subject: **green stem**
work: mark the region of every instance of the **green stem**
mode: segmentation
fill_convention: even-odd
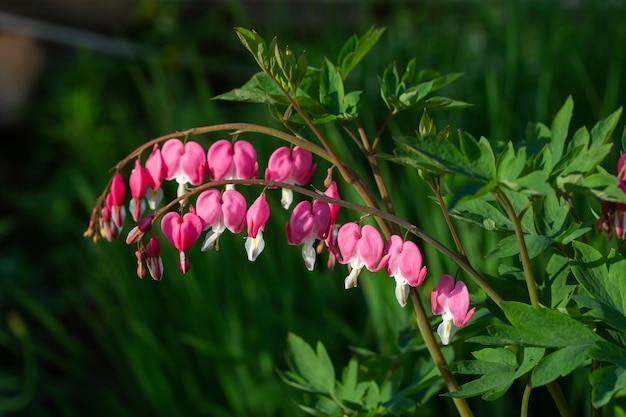
[[[435,194],[444,218],[447,224],[452,236],[458,251],[461,257],[467,260],[467,257],[461,241],[447,209],[444,201],[440,191],[440,179],[438,176],[435,183],[428,182],[429,185],[434,194]]]
[[[517,215],[510,201],[504,192],[497,187],[495,193],[497,199],[507,213],[514,226],[517,240],[520,251],[520,256],[525,276],[531,304],[535,307],[540,308],[540,303],[537,288],[533,273],[527,248],[525,241],[520,219]],[[547,387],[562,417],[571,417],[571,413],[569,407],[560,387],[556,381],[552,381]]]
[[[548,384],[547,388],[553,399],[560,413],[561,417],[572,417],[572,414],[570,410],[566,399],[559,385],[556,380]]]
[[[445,358],[442,353],[438,343],[434,336],[429,320],[419,295],[417,289],[412,287],[410,291],[410,295],[416,318],[418,327],[429,352],[440,372],[449,392],[454,392],[459,391],[459,386],[453,374],[448,370]],[[453,397],[453,401],[461,417],[469,417],[473,415],[468,403],[464,398],[459,398]]]
[[[526,385],[523,394],[522,401],[521,399],[521,404],[520,417],[527,417],[528,413],[528,408],[530,396],[532,390],[532,386],[530,382],[530,380]]]
[[[517,215],[510,201],[504,192],[498,188],[496,188],[495,193],[497,199],[506,212],[510,219],[513,223],[517,241],[520,252],[520,256],[527,286],[527,290],[530,298],[531,304],[535,307],[540,307],[539,297],[526,244],[520,220]]]

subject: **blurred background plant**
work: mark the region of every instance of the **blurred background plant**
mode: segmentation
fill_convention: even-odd
[[[8,1],[0,15],[0,87],[3,140],[0,169],[3,196],[0,202],[0,414],[84,416],[136,415],[291,416],[301,413],[289,397],[293,392],[275,373],[283,367],[288,332],[296,333],[311,343],[321,339],[338,367],[347,364],[353,345],[390,356],[399,350],[395,339],[399,331],[411,326],[411,314],[396,305],[390,280],[378,276],[361,279],[360,291],[343,291],[343,272],[324,271],[306,275],[297,247],[268,248],[253,266],[246,261],[242,240],[222,238],[219,254],[191,252],[193,270],[184,277],[175,272],[174,256],[164,255],[166,275],[161,283],[135,278],[135,259],[124,244],[96,245],[82,237],[95,196],[107,180],[106,169],[145,140],[173,131],[227,121],[274,122],[257,106],[210,101],[211,97],[241,85],[257,68],[233,33],[233,25],[251,27],[267,38],[275,35],[294,50],[306,49],[312,63],[327,55],[335,55],[347,37],[375,24],[389,29],[365,64],[368,71],[353,74],[351,82],[377,102],[378,80],[364,76],[382,71],[394,59],[401,67],[415,55],[419,67],[466,74],[449,95],[476,104],[472,109],[436,115],[437,124],[504,141],[522,137],[527,121],[549,121],[569,94],[576,103],[572,126],[589,125],[610,113],[626,100],[624,1],[359,1],[136,1],[101,11],[73,2],[40,1],[41,7],[27,7],[19,1]],[[432,234],[443,235],[445,225],[427,221],[437,206],[421,205],[417,213],[398,212]],[[284,213],[267,225],[266,240],[284,245]],[[447,272],[445,260],[426,246],[426,260],[432,277]],[[477,401],[474,411],[507,415],[507,401],[496,405]],[[494,242],[465,243],[472,259],[480,259]],[[435,399],[420,407],[424,415],[439,415],[450,406]],[[276,144],[255,142],[263,161]],[[411,173],[393,183],[399,189],[416,183]],[[582,386],[566,387],[566,396],[580,396]],[[374,127],[381,116],[374,110],[369,116]]]

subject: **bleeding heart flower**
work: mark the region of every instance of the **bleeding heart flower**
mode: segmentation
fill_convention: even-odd
[[[349,274],[346,278],[344,284],[346,289],[356,287],[358,275],[363,267],[367,268],[370,271],[375,272],[383,268],[387,264],[388,255],[383,256],[383,252],[384,246],[382,237],[376,228],[370,225],[365,225],[361,228],[358,224],[351,222],[343,225],[339,230],[337,238],[337,243],[340,253],[336,253],[337,258],[340,263],[349,265]]]
[[[395,278],[396,284],[396,297],[399,303],[403,308],[407,303],[407,298],[411,287],[415,287],[421,284],[424,280],[428,269],[422,263],[422,256],[420,250],[414,242],[410,241],[404,241],[399,235],[392,235],[387,243],[385,252],[389,255],[386,271],[389,276]]]
[[[167,239],[175,248],[179,250],[179,255],[178,268],[183,274],[189,271],[189,264],[185,254],[185,250],[192,246],[198,239],[202,231],[202,220],[194,212],[189,212],[182,216],[178,213],[174,212],[169,212],[163,216],[161,223],[161,227],[164,234]]]
[[[465,326],[474,313],[475,308],[469,309],[470,301],[468,289],[462,281],[455,282],[454,278],[449,275],[443,275],[440,279],[436,287],[431,294],[431,305],[433,314],[442,315],[443,322],[438,327],[437,332],[441,339],[443,345],[449,344],[450,340],[454,335],[458,327]]]
[[[270,213],[270,209],[265,196],[265,193],[261,193],[261,195],[255,200],[246,213],[247,227],[248,234],[246,239],[245,246],[249,261],[254,261],[263,250],[265,246],[265,243],[263,237],[263,232],[265,224],[269,218]]]
[[[316,252],[313,246],[316,239],[321,240],[325,239],[329,230],[330,220],[330,211],[329,204],[315,199],[312,204],[308,201],[302,201],[295,207],[291,215],[290,220],[286,225],[286,230],[288,243],[292,245],[297,245],[302,244],[302,255],[308,270],[312,271],[314,267],[316,256]]]
[[[209,178],[213,181],[239,179],[251,179],[256,177],[258,172],[257,154],[255,148],[248,142],[244,140],[240,140],[233,143],[226,140],[219,140],[212,144],[207,153],[207,169]]]
[[[293,184],[304,185],[308,183],[316,167],[312,162],[312,152],[296,146],[292,149],[285,147],[280,147],[273,152],[268,161],[268,167],[265,172],[265,179]],[[293,200],[293,192],[289,189],[283,188],[282,193],[281,204],[285,209],[289,208]]]
[[[184,144],[178,139],[169,139],[164,143],[161,151],[166,170],[166,179],[169,180],[175,179],[179,185],[178,192],[179,197],[186,192],[186,184],[199,185],[203,182],[206,164],[206,157],[204,149],[197,142],[189,141]]]
[[[226,190],[222,193],[215,189],[208,189],[200,194],[196,201],[196,211],[202,222],[202,230],[210,229],[202,246],[203,251],[211,250],[222,233],[227,229],[234,233],[239,233],[245,228],[246,212],[246,201],[242,194],[235,190]]]

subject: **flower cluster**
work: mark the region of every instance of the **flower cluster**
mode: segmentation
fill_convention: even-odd
[[[227,231],[236,234],[246,231],[245,248],[249,260],[254,262],[265,247],[263,232],[270,215],[270,209],[264,189],[249,207],[243,194],[228,182],[222,190],[205,183],[206,176],[211,181],[254,180],[259,172],[256,149],[245,140],[218,140],[211,145],[207,152],[196,142],[173,138],[165,141],[161,147],[155,143],[144,165],[137,158],[128,178],[130,193],[129,212],[137,225],[131,229],[126,238],[128,244],[136,243],[137,275],[144,278],[147,270],[153,279],[160,280],[163,275],[163,264],[160,254],[161,246],[152,229],[159,218],[164,237],[178,252],[178,270],[185,274],[191,269],[186,252],[205,233],[200,249],[207,252],[218,246],[220,236]],[[348,266],[348,274],[343,282],[346,289],[356,287],[358,277],[363,268],[373,272],[383,270],[396,281],[395,295],[400,306],[406,306],[411,287],[422,285],[427,273],[420,250],[415,243],[398,235],[391,235],[386,243],[375,226],[353,222],[337,224],[340,206],[320,199],[301,201],[295,205],[286,224],[287,244],[302,246],[302,257],[307,270],[314,270],[317,253],[326,246],[330,255],[329,268],[337,262]],[[316,167],[310,151],[296,146],[277,148],[270,157],[265,172],[265,181],[283,184],[281,205],[288,210],[293,202],[293,193],[288,185],[306,185],[310,180]],[[432,297],[433,314],[442,314],[443,318],[439,333],[444,344],[448,343],[456,328],[467,323],[473,312],[468,310],[469,296],[463,282],[454,283],[449,276],[443,276]],[[126,215],[125,200],[127,187],[122,174],[118,172],[113,177],[96,220],[99,227],[90,226],[91,232],[109,240],[119,237]],[[157,209],[163,197],[162,183],[173,180],[178,184],[177,198],[161,209]],[[339,192],[329,169],[324,197],[340,200]],[[147,207],[152,211],[142,218]]]

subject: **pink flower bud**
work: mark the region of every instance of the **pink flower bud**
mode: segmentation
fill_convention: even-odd
[[[263,237],[263,232],[265,224],[269,218],[270,212],[270,208],[266,200],[265,193],[262,193],[253,203],[248,210],[246,215],[247,225],[247,236],[245,244],[245,248],[250,261],[255,261],[259,254],[263,251],[265,244]]]
[[[149,176],[145,168],[141,166],[138,160],[136,160],[135,165],[129,177],[129,184],[131,192],[131,199],[129,207],[129,210],[134,221],[138,221],[138,220],[145,209],[145,204],[144,197],[146,193],[146,190],[149,184]]]

